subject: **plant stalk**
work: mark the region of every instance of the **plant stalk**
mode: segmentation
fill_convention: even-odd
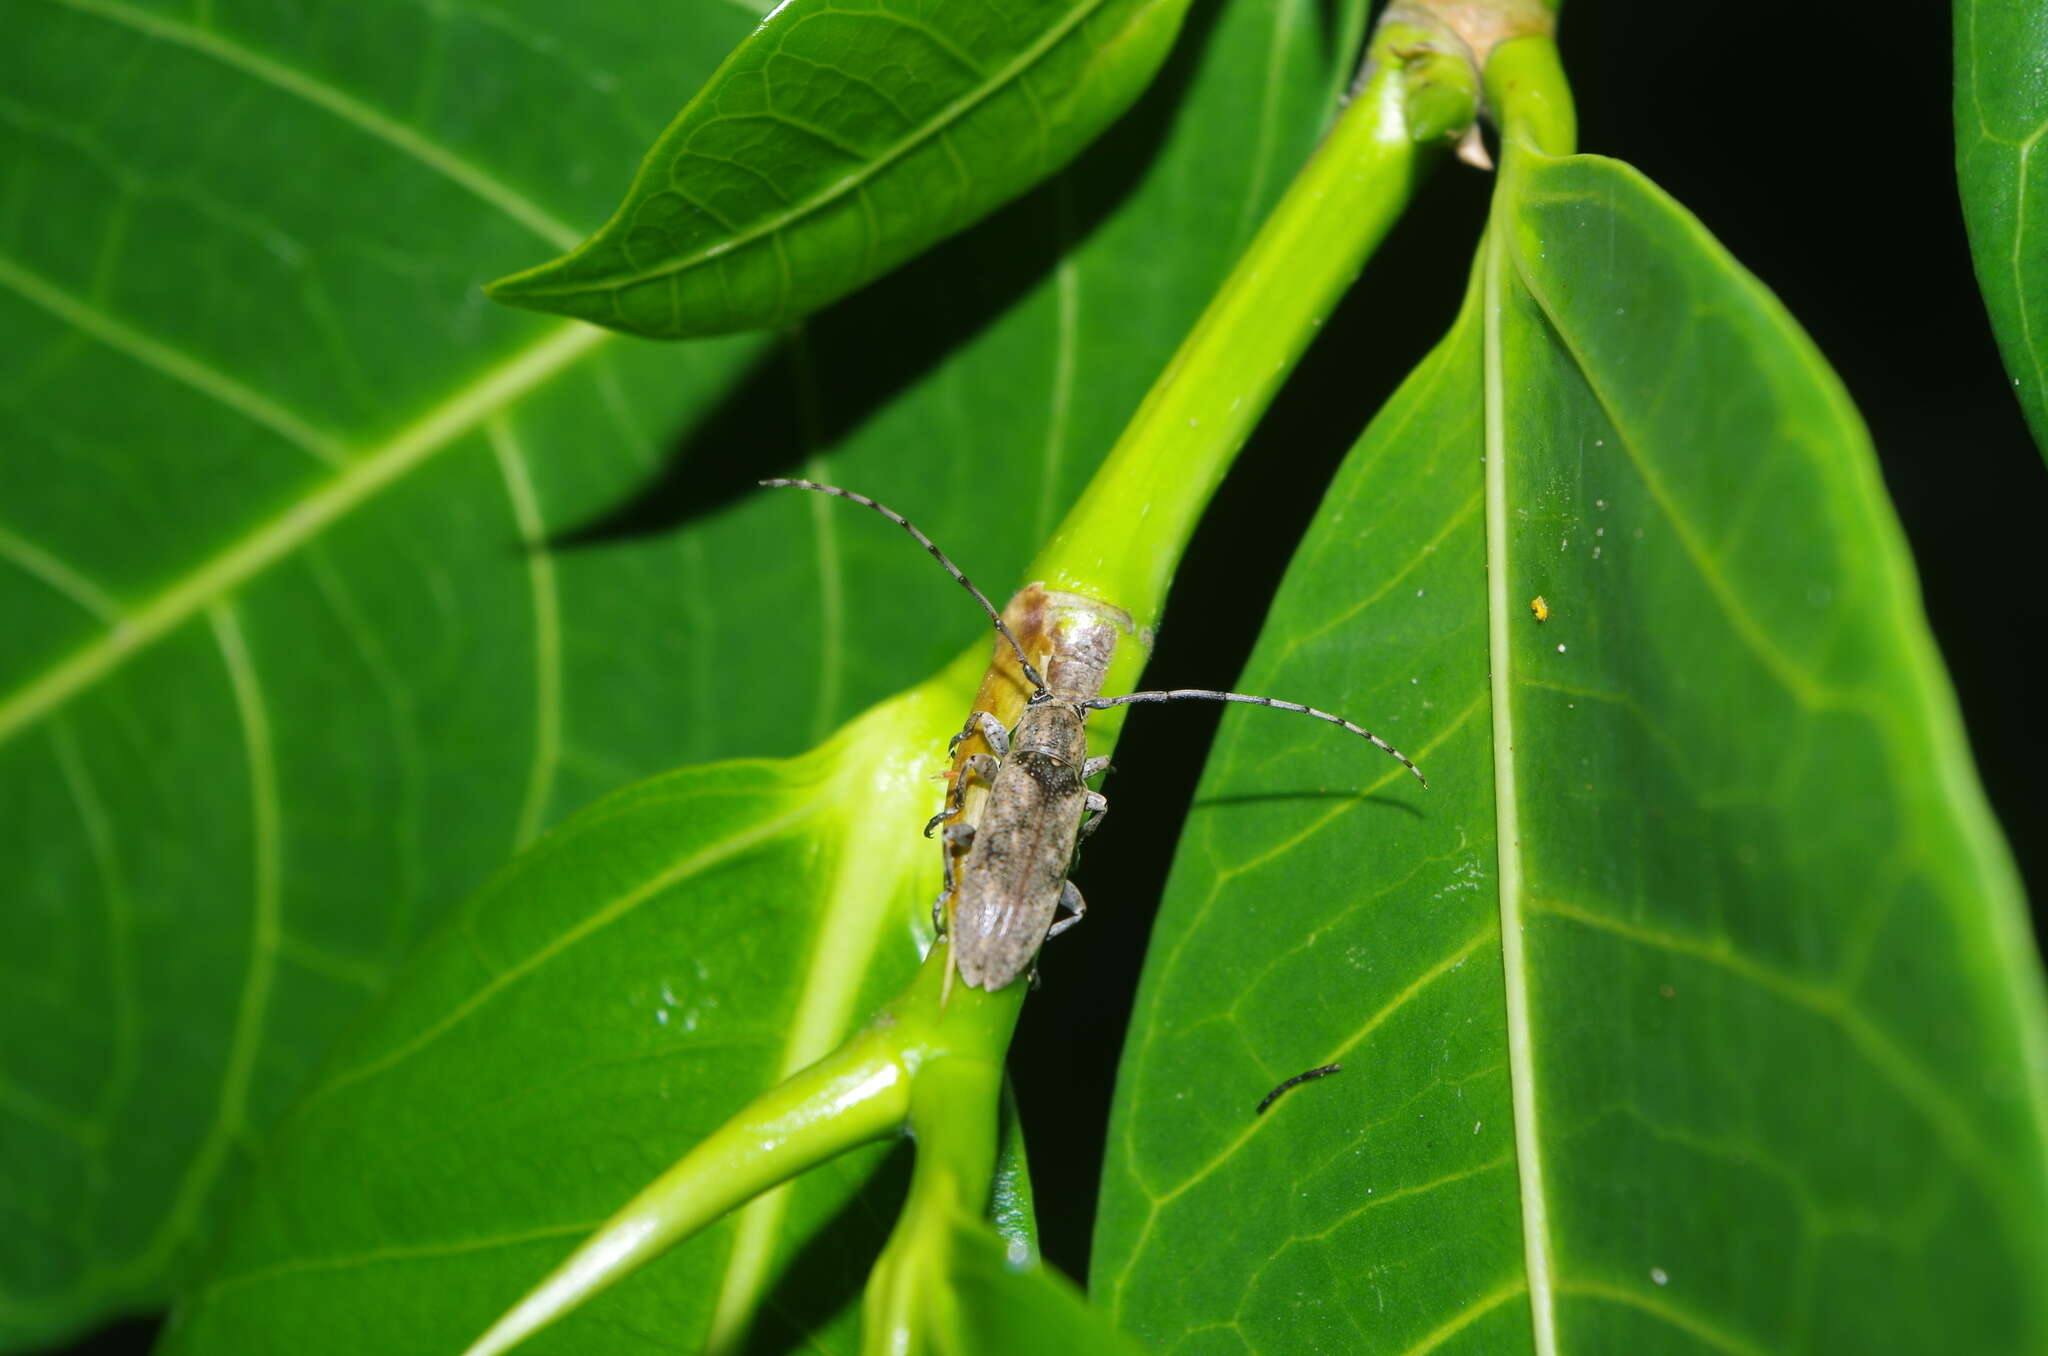
[[[1081,498],[1034,561],[1028,578],[1054,588],[1106,599],[1127,610],[1142,631],[1156,625],[1174,570],[1212,493],[1321,324],[1412,196],[1423,156],[1408,118],[1412,58],[1427,47],[1433,31],[1389,16],[1376,27],[1353,99],[1285,193],[1130,422]],[[1466,81],[1459,119],[1457,82],[1433,79],[1417,105],[1429,109],[1426,139],[1439,143],[1476,117],[1474,91]]]
[[[1018,984],[993,994],[960,986],[945,994],[950,952],[943,940],[932,948],[905,991],[841,1048],[754,1099],[631,1200],[470,1347],[464,1356],[492,1356],[505,1352],[656,1256],[760,1193],[854,1147],[910,1130],[921,1138],[907,1219],[927,1217],[940,1200],[952,1200],[974,1214],[985,1210],[996,1158],[995,1108],[1001,1095],[1002,1062],[1026,989]]]
[[[1494,49],[1483,70],[1488,104],[1506,144],[1525,147],[1553,157],[1573,154],[1578,140],[1574,105],[1555,41],[1548,36],[1532,35],[1506,41]]]
[[[955,1006],[972,1009],[967,1022],[977,1032],[975,1040],[955,1039],[921,1068],[913,1088],[909,1125],[918,1147],[910,1188],[895,1229],[871,1273],[863,1301],[862,1349],[865,1356],[910,1356],[926,1347],[928,1335],[952,1325],[945,1308],[955,1300],[944,1280],[957,1220],[978,1218],[986,1212],[996,1169],[998,1117],[992,1113],[1002,1098],[1004,1053],[1025,986],[1020,982],[992,994],[957,986],[940,1020],[952,1019]]]

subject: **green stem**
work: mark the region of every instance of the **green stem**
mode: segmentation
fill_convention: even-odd
[[[1029,578],[1055,588],[1107,599],[1127,610],[1141,629],[1155,625],[1184,547],[1217,485],[1322,322],[1410,199],[1417,183],[1420,154],[1405,113],[1409,84],[1405,53],[1431,36],[1410,24],[1382,22],[1369,45],[1365,73],[1354,98],[1289,188],[1141,406],[1082,497],[1035,560]],[[1455,120],[1443,111],[1441,88],[1429,97],[1431,132],[1438,140]]]
[[[1004,1058],[1027,986],[1019,983],[991,993],[952,983],[950,949],[943,940],[933,947],[919,976],[896,1007],[899,1023],[922,1052],[911,1091],[908,1126],[918,1146],[910,1188],[896,1227],[871,1274],[863,1300],[863,1351],[874,1356],[899,1356],[922,1348],[923,1337],[945,1321],[932,1307],[950,1303],[950,1291],[942,1281],[955,1222],[985,1213],[995,1177]]]
[[[997,1161],[997,1109],[1003,1087],[1002,1049],[996,1046],[977,1055],[951,1053],[923,1067],[915,1084],[910,1125],[918,1147],[910,1188],[896,1225],[868,1280],[863,1302],[862,1344],[868,1356],[899,1356],[922,1349],[927,1335],[947,1326],[947,1316],[937,1311],[953,1299],[944,1278],[958,1220],[979,1218],[986,1210]],[[1021,993],[1025,986],[1019,983],[997,994]]]
[[[949,950],[937,944],[902,995],[837,1051],[756,1098],[631,1200],[469,1348],[465,1356],[491,1356],[509,1349],[630,1272],[753,1197],[851,1148],[916,1127],[920,1106],[955,1174],[979,1181],[984,1206],[994,1160],[994,1113],[1005,1050],[1022,1000],[1023,985],[993,995],[960,986],[945,994]],[[957,1090],[961,1101],[949,1108],[933,1104],[943,1086],[959,1084],[972,1076],[995,1080],[988,1089]],[[919,1155],[919,1172],[937,1155],[928,1150]],[[976,1127],[986,1125],[985,1150],[976,1138]]]
[[[1575,152],[1577,131],[1574,104],[1554,39],[1546,36],[1529,36],[1506,41],[1493,50],[1484,70],[1487,97],[1506,146],[1527,148],[1549,156],[1565,156]]]
[[[829,1057],[761,1095],[694,1148],[623,1207],[467,1350],[466,1356],[487,1356],[507,1350],[667,1249],[763,1191],[857,1145],[892,1134],[900,1128],[910,1101],[911,1072],[888,1046],[887,1033],[870,1029]]]

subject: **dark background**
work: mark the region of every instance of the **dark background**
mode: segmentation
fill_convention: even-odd
[[[2048,476],[2004,376],[1973,278],[1953,180],[1949,34],[1944,6],[1783,6],[1760,26],[1754,6],[1569,0],[1560,34],[1579,109],[1582,149],[1628,160],[1691,209],[1801,320],[1843,379],[1871,429],[1920,571],[1928,612],[1958,691],[1981,774],[2036,901],[2048,886],[2048,847],[2036,830],[2048,805],[2042,726],[2017,646],[2048,628],[2038,543],[2048,521]],[[1231,677],[1249,652],[1268,597],[1358,426],[1327,417],[1381,401],[1452,319],[1489,189],[1487,176],[1449,164],[1437,174],[1288,387],[1239,467],[1290,466],[1286,479],[1241,470],[1221,490],[1176,580],[1179,597],[1208,599],[1201,628],[1165,626],[1154,672]],[[1092,852],[1084,873],[1091,911],[1084,945],[1067,944],[1046,969],[1046,992],[1026,1007],[1013,1059],[1047,1256],[1074,1277],[1086,1276],[1092,1211],[1117,1060],[1153,912],[1218,714],[1191,703],[1169,720],[1132,720],[1119,747],[1113,849]],[[146,1350],[155,1325],[130,1321],[72,1349],[101,1356]],[[1412,316],[1414,324],[1372,326],[1368,316]]]

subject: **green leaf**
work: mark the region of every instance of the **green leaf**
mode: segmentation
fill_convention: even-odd
[[[0,898],[0,1347],[52,1341],[109,1313],[162,1303],[190,1271],[220,1202],[315,1061],[418,937],[514,850],[582,803],[663,769],[732,756],[792,754],[953,656],[984,624],[929,562],[885,526],[790,500],[732,502],[754,476],[795,468],[858,485],[911,514],[995,593],[1014,582],[1305,153],[1342,76],[1307,0],[1238,3],[1204,16],[1154,94],[1044,190],[771,349],[755,341],[641,347],[489,306],[475,289],[544,245],[564,249],[610,206],[608,183],[755,20],[741,5],[428,8],[379,0],[304,16],[259,5],[213,4],[205,21],[117,0],[45,0],[21,11],[28,39],[0,53],[0,149],[14,209],[0,216],[0,323],[20,357],[0,380],[0,430],[19,453],[0,514]]]
[[[1984,805],[1865,433],[1833,376],[1776,302],[1676,206],[1626,166],[1588,156],[1553,160],[1514,149],[1464,314],[1358,443],[1294,563],[1243,686],[1350,712],[1413,754],[1432,778],[1427,794],[1310,722],[1280,745],[1259,712],[1227,716],[1169,885],[1121,1070],[1091,1287],[1115,1320],[1147,1341],[1185,1351],[2033,1351],[2048,1343],[2048,1194],[2042,990],[2011,867]],[[1344,1068],[1252,1113],[1269,1085],[1332,1060]]]
[[[498,300],[651,337],[678,338],[770,327],[809,315],[988,213],[1063,166],[1136,98],[1155,73],[1179,28],[1189,0],[1038,0],[999,7],[974,0],[919,4],[890,0],[851,10],[831,0],[793,0],[777,7],[655,141],[620,208],[596,235],[563,257],[498,282],[488,290]]]
[[[816,751],[791,760],[727,762],[671,773],[614,795],[564,823],[466,904],[404,970],[369,1023],[348,1039],[277,1134],[218,1266],[178,1312],[169,1352],[462,1351],[626,1201],[757,1093],[822,1057],[911,977],[926,937],[938,849],[915,831],[942,800],[945,738],[975,690],[980,651],[947,675],[869,713]],[[737,1350],[758,1303],[767,1303],[756,1338],[851,1350],[862,1280],[902,1190],[886,1145],[843,1156],[690,1239],[525,1342],[520,1351]]]
[[[947,1323],[931,1350],[951,1356],[1043,1356],[1046,1352],[1085,1356],[1130,1356],[1139,1349],[1113,1330],[1066,1279],[1007,1248],[1003,1240],[981,1222],[958,1217],[953,1221],[948,1258]]]
[[[2048,223],[2038,204],[2048,193],[2048,155],[2035,154],[2048,132],[2048,70],[2040,56],[2048,47],[2048,4],[2040,0],[1954,0],[1957,176],[1979,282],[2012,381],[2038,445],[2048,456]]]

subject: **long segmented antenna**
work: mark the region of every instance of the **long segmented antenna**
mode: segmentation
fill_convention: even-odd
[[[1012,647],[1025,677],[1041,695],[1048,692],[1048,686],[1025,655],[1024,650],[992,603],[936,545],[932,540],[906,518],[871,498],[843,488],[805,479],[789,478],[762,479],[757,484],[767,488],[797,488],[843,498],[873,510],[904,529],[964,588],[980,603],[998,632]]]
[[[1079,707],[1096,710],[1137,703],[1152,703],[1183,699],[1201,699],[1269,707],[1305,714],[1336,725],[1369,741],[1403,765],[1427,788],[1428,782],[1417,766],[1401,752],[1371,732],[1333,713],[1295,703],[1267,697],[1210,690],[1176,689],[1172,690],[1139,692],[1116,697],[1088,699],[1075,704]]]

